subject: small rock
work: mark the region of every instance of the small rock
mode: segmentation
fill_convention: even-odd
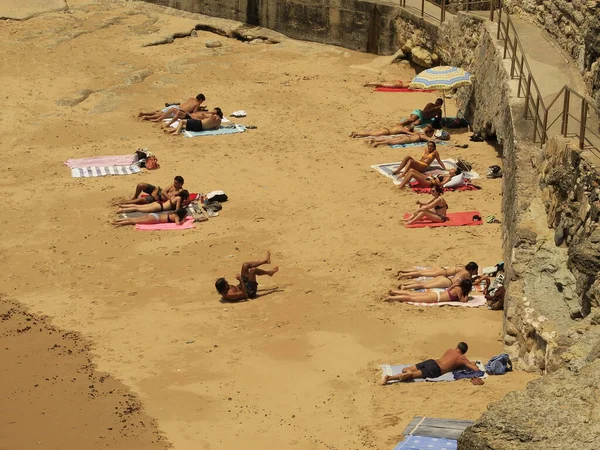
[[[196,37],[198,36],[198,32],[196,30],[192,30],[190,34],[191,37]]]
[[[249,42],[250,45],[257,45],[262,44],[265,42],[262,39],[258,38],[257,38],[250,41]]]
[[[208,40],[205,45],[206,45],[207,48],[215,48],[222,47],[222,45],[221,41],[215,40]]]

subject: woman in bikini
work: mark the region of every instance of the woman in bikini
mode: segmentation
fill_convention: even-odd
[[[455,284],[441,292],[434,291],[422,292],[424,293],[419,292],[400,290],[390,290],[389,295],[385,300],[390,302],[394,301],[405,302],[428,303],[452,302],[459,301],[464,303],[468,301],[468,295],[472,289],[472,282],[469,280],[461,280],[459,283]]]
[[[429,280],[415,280],[407,281],[399,286],[399,289],[407,291],[413,290],[437,288],[447,288],[459,283],[463,280],[469,280],[473,283],[477,283],[479,279],[478,274],[478,265],[474,263],[469,263],[464,269],[460,270],[453,275],[444,275],[433,278]]]
[[[412,168],[407,173],[406,171],[402,182],[397,188],[403,188],[410,183],[413,179],[417,182],[417,187],[424,188],[433,188],[434,185],[444,186],[450,182],[453,178],[462,174],[461,169],[455,168],[457,169],[451,169],[448,174],[444,175],[440,174],[441,175],[426,176]]]
[[[422,173],[426,171],[434,160],[436,160],[442,169],[446,170],[445,166],[438,153],[435,142],[429,140],[427,147],[419,161],[416,160],[410,156],[404,157],[398,168],[391,172],[395,175],[399,175],[404,169],[404,173],[408,173],[411,169],[415,169],[418,172]]]
[[[396,88],[409,88],[410,82],[406,82],[399,80],[397,80],[393,82],[369,82],[364,84],[364,87],[375,87]]]
[[[186,202],[189,197],[189,192],[183,189],[180,193],[164,202],[155,202],[144,205],[123,205],[119,207],[118,213],[140,212],[149,213],[176,210],[180,209],[183,203]]]
[[[433,199],[425,203],[419,201],[415,202],[420,206],[406,221],[406,225],[410,225],[425,218],[433,222],[439,223],[447,221],[448,219],[446,215],[448,209],[448,205],[443,197],[443,187],[436,185],[432,190]]]
[[[407,279],[423,277],[438,277],[442,276],[446,277],[454,275],[463,270],[471,271],[478,268],[478,264],[472,261],[465,265],[458,264],[450,267],[439,267],[431,269],[411,269],[398,271],[398,279]]]
[[[172,213],[164,214],[150,213],[141,217],[114,220],[112,224],[116,226],[121,226],[141,224],[176,223],[174,224],[180,225],[184,222],[187,214],[187,210],[182,208],[181,208]]]
[[[406,127],[397,125],[393,127],[385,128],[385,127],[375,131],[357,132],[352,132],[348,135],[353,138],[366,137],[373,137],[394,135],[401,134],[406,134],[408,135],[414,133],[414,127],[412,126]]]
[[[385,145],[404,144],[422,142],[433,142],[431,140],[434,134],[435,130],[431,125],[427,125],[421,132],[406,133],[406,136],[395,137],[386,139],[376,140],[374,139],[370,141],[370,145],[374,147]]]

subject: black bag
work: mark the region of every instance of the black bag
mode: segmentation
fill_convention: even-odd
[[[463,172],[470,172],[472,169],[472,164],[467,161],[462,159],[458,159],[457,164],[456,162],[456,167],[462,171]]]

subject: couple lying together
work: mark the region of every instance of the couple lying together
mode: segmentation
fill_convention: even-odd
[[[165,119],[172,119],[163,126],[165,133],[174,135],[178,134],[183,130],[193,131],[195,132],[216,129],[221,125],[223,114],[221,109],[217,107],[212,110],[207,110],[202,105],[206,97],[202,94],[198,94],[195,98],[191,98],[179,105],[168,109],[165,111],[139,112],[138,116],[141,120],[145,120],[155,122],[161,122]],[[170,126],[177,121],[179,121],[176,128]]]
[[[172,223],[179,225],[183,223],[187,215],[187,209],[184,207],[189,197],[189,192],[183,189],[184,179],[180,176],[176,176],[172,185],[165,189],[146,183],[139,183],[132,199],[125,201],[116,203],[119,207],[117,213],[123,213],[140,212],[145,214],[139,217],[117,219],[111,223],[116,226],[121,226],[143,224]],[[142,192],[148,195],[140,196]],[[158,214],[165,212],[167,214]]]
[[[478,274],[478,265],[474,262],[469,262],[466,266],[459,265],[449,268],[438,268],[431,270],[401,270],[398,277],[404,282],[398,286],[400,290],[389,290],[389,296],[384,300],[390,302],[394,301],[405,302],[428,303],[453,302],[454,301],[467,302],[469,294],[473,287],[473,283],[479,279]],[[440,292],[436,291],[416,292],[413,290],[420,289],[432,289],[435,288],[442,288],[446,290]],[[432,279],[423,281],[414,279],[421,277],[433,277]]]
[[[421,130],[415,131],[415,127],[411,125],[407,127],[403,126],[399,126],[387,128],[382,128],[376,131],[356,132],[352,132],[348,135],[353,138],[362,137],[372,137],[368,143],[373,147],[377,147],[385,145],[405,144],[423,142],[435,142],[441,140],[447,140],[451,137],[447,133],[442,135],[444,137],[434,138],[435,130],[430,124]],[[393,135],[402,135],[384,138],[379,136],[390,136]]]

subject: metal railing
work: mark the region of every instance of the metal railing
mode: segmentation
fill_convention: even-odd
[[[442,0],[438,1],[432,0],[400,0],[400,6],[406,9],[414,12],[422,18],[426,17],[432,20],[442,23],[446,21],[446,16],[448,12],[447,6],[447,0]],[[478,12],[489,11],[490,14],[489,19],[494,22],[495,9],[494,4],[496,0],[464,0],[464,1],[453,4],[453,8],[457,11],[462,11],[468,13],[476,11]],[[481,7],[484,9],[477,9]]]

